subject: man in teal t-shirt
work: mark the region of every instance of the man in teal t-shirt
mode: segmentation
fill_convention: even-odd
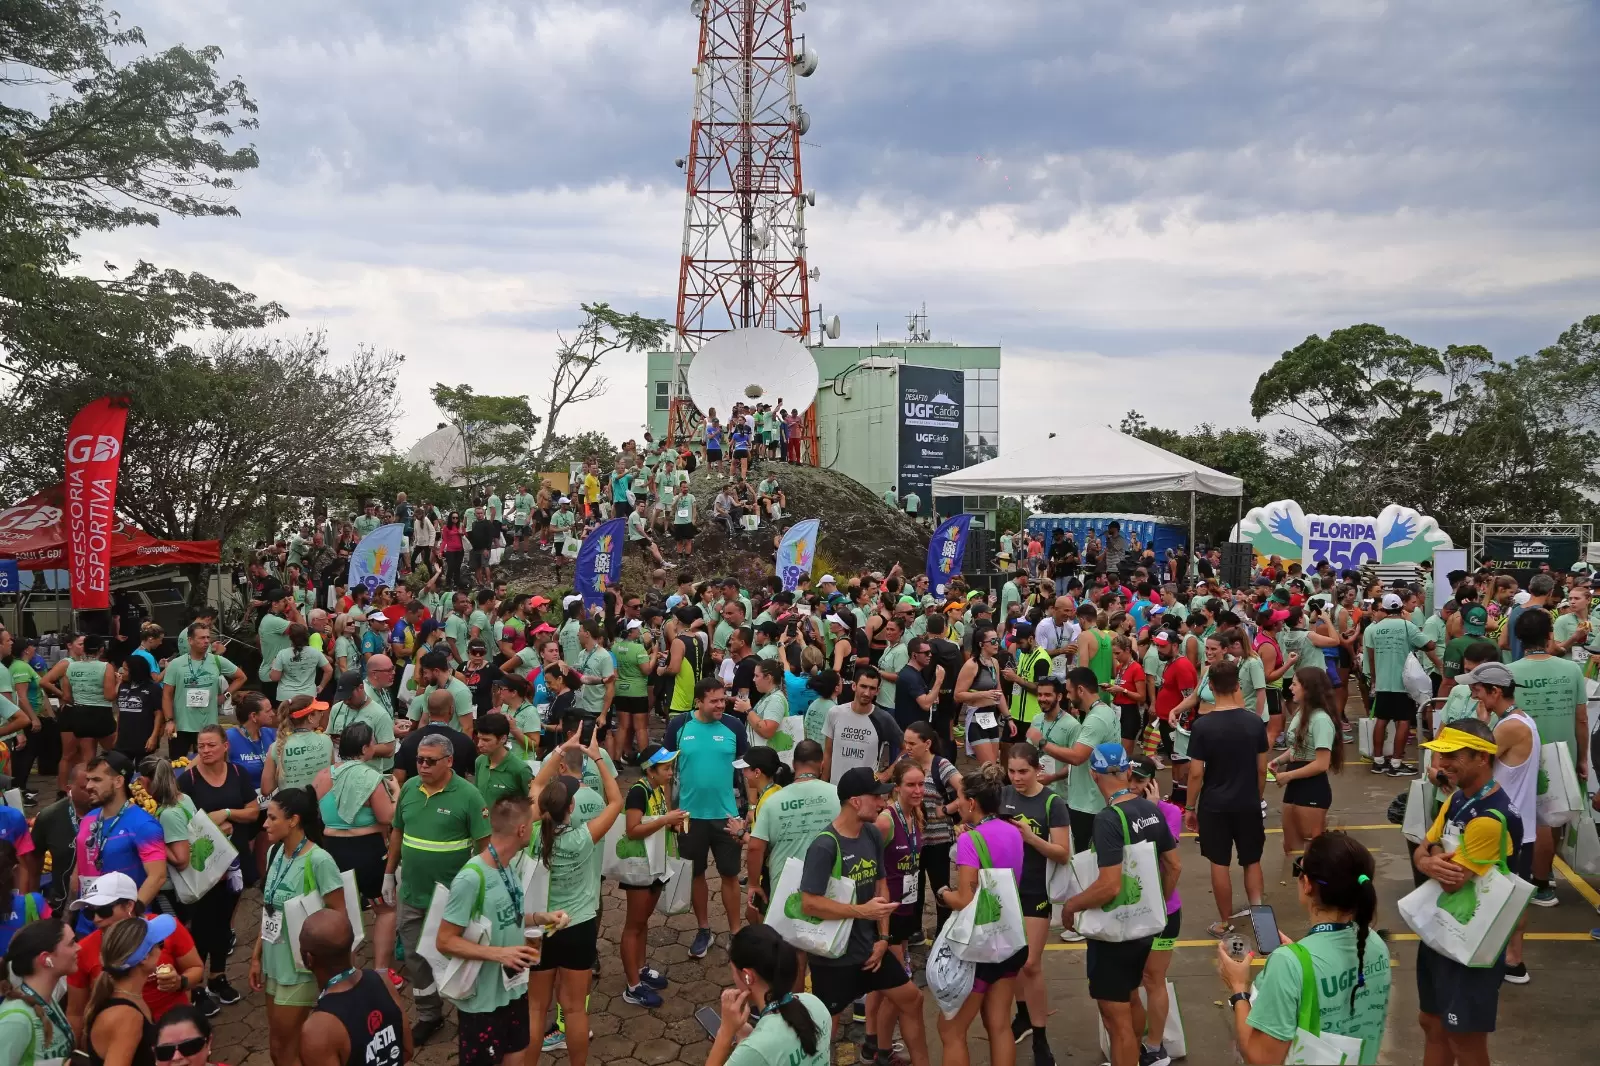
[[[1063,760],[1070,765],[1067,793],[1074,851],[1086,850],[1092,844],[1094,816],[1106,806],[1104,795],[1094,781],[1088,761],[1095,747],[1103,743],[1120,741],[1120,721],[1117,710],[1110,704],[1100,702],[1098,678],[1085,667],[1074,667],[1068,674],[1069,696],[1082,717],[1071,747],[1066,750]]]

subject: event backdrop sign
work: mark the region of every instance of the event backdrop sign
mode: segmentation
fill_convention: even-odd
[[[1389,504],[1375,517],[1305,514],[1296,501],[1278,501],[1250,510],[1232,532],[1229,540],[1250,542],[1257,557],[1263,560],[1275,554],[1286,562],[1299,561],[1307,571],[1325,559],[1337,573],[1368,563],[1379,564],[1432,561],[1435,549],[1454,547],[1451,537],[1438,527],[1436,520],[1407,507]]]
[[[599,524],[584,538],[575,563],[575,584],[577,592],[582,595],[586,607],[603,606],[605,590],[616,584],[621,574],[626,518],[615,518]]]
[[[1546,563],[1552,571],[1563,572],[1569,571],[1582,555],[1583,545],[1579,536],[1495,535],[1486,534],[1484,538],[1483,561],[1493,570],[1518,570],[1537,571]]]
[[[922,503],[918,513],[933,513],[931,479],[962,468],[964,455],[964,377],[962,371],[933,368],[906,364],[899,367],[900,401],[897,492],[900,498],[914,492]]]
[[[102,397],[86,405],[74,418],[68,430],[65,453],[65,498],[67,522],[67,554],[72,575],[71,599],[73,610],[104,610],[110,607],[109,584],[113,533],[116,527],[115,504],[128,407],[126,397]]]
[[[929,581],[929,592],[936,597],[944,596],[952,580],[962,572],[965,544],[970,526],[975,516],[968,512],[946,519],[935,531],[930,541],[925,571]]]
[[[813,518],[798,522],[786,532],[776,551],[775,570],[782,580],[784,591],[794,592],[801,578],[811,574],[821,520]]]
[[[365,585],[370,591],[382,586],[393,588],[396,582],[400,557],[403,551],[404,527],[402,523],[390,523],[378,527],[360,538],[350,558],[348,581],[349,586]]]

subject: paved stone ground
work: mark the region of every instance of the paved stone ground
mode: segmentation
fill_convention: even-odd
[[[672,978],[663,1009],[652,1012],[624,1003],[618,943],[623,911],[620,893],[612,887],[603,902],[600,976],[591,999],[591,1062],[608,1066],[702,1066],[710,1049],[709,1039],[693,1015],[697,1008],[714,1004],[729,980],[723,936],[703,961],[688,958],[696,924],[691,913],[670,918],[651,928],[650,961]],[[1526,959],[1534,980],[1529,986],[1503,986],[1498,1031],[1490,1043],[1495,1063],[1594,1064],[1592,970],[1600,956],[1600,946],[1588,937],[1600,895],[1579,879],[1558,880],[1559,908],[1531,909]],[[1348,828],[1376,853],[1380,901],[1379,928],[1389,930],[1396,973],[1381,1062],[1409,1063],[1421,1060],[1421,1035],[1416,1023],[1415,941],[1398,917],[1394,903],[1412,887],[1407,846],[1397,827],[1385,824],[1385,808],[1407,781],[1372,775],[1365,764],[1354,763],[1335,779],[1335,805],[1331,826]],[[1215,917],[1207,870],[1192,838],[1182,841],[1184,928],[1172,970],[1191,1051],[1187,1061],[1199,1065],[1235,1061],[1231,1031],[1214,968],[1215,945],[1203,929]],[[1051,1008],[1048,1030],[1059,1062],[1098,1063],[1097,1022],[1087,993],[1082,946],[1052,942],[1045,961]],[[269,1066],[265,1015],[261,996],[247,993],[239,1005],[224,1008],[217,1018],[214,1060],[236,1066]],[[1305,928],[1281,849],[1281,836],[1273,831],[1264,863],[1268,898],[1288,935],[1299,936]],[[258,933],[259,895],[251,891],[239,908],[239,946],[228,972],[232,982],[245,992],[249,947]],[[447,1009],[447,1026],[416,1055],[420,1066],[445,1066],[456,1061],[454,1015]],[[973,1064],[988,1066],[988,1044],[978,1025],[969,1038]],[[853,1031],[835,1055],[842,1066],[856,1061]],[[712,928],[725,931],[719,898],[712,893]],[[1018,1051],[1019,1066],[1033,1066],[1026,1044]],[[930,996],[926,1018],[931,1036],[935,1015]],[[936,1040],[930,1040],[933,1063],[943,1060]],[[1235,875],[1236,898],[1242,898],[1242,886]],[[1276,794],[1270,824],[1277,825]]]

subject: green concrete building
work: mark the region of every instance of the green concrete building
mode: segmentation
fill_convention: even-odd
[[[819,371],[817,415],[821,464],[851,476],[880,496],[893,484],[900,496],[916,491],[926,515],[933,501],[926,483],[933,474],[986,461],[1000,453],[999,382],[1002,350],[997,346],[967,346],[929,341],[901,342],[864,346],[820,346],[810,349]],[[674,354],[658,351],[647,356],[646,424],[654,437],[667,432]],[[993,511],[997,505],[993,497],[940,501],[947,513]]]

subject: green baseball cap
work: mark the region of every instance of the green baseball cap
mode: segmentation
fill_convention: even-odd
[[[1474,603],[1467,606],[1462,612],[1463,631],[1468,635],[1480,636],[1485,634],[1488,618],[1488,612],[1483,605]]]

